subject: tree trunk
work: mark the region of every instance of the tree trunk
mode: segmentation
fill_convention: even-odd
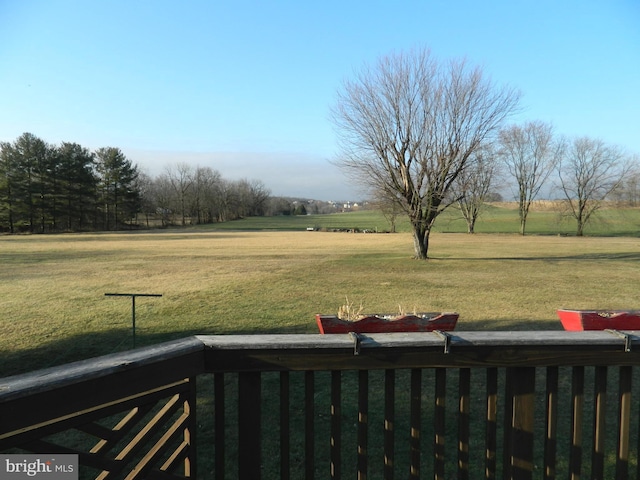
[[[474,234],[475,232],[475,218],[474,220],[470,220],[468,223],[468,234]]]
[[[430,232],[430,228],[426,228],[421,224],[419,225],[413,225],[413,230],[414,248],[415,254],[414,258],[422,260],[428,259],[429,236]]]
[[[529,209],[529,204],[522,198],[520,199],[519,208],[520,230],[520,235],[525,236],[527,218]]]

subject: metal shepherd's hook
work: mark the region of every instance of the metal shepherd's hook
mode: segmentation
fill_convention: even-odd
[[[162,294],[130,293],[105,293],[105,296],[126,296],[131,297],[132,301],[132,326],[133,344],[133,348],[137,347],[136,346],[136,328],[135,305],[135,301],[136,297],[162,297]]]

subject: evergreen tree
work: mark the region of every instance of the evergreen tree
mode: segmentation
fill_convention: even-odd
[[[94,168],[94,154],[87,149],[76,143],[63,142],[56,150],[57,164],[56,174],[58,203],[63,224],[61,227],[69,231],[86,229],[95,213],[97,207],[96,194],[98,180]]]
[[[140,196],[137,188],[138,169],[122,152],[119,148],[107,147],[96,150],[96,169],[98,176],[98,192],[100,207],[99,211],[102,215],[104,230],[118,229],[127,219],[132,219],[140,209]]]
[[[49,198],[47,186],[47,173],[50,166],[51,155],[50,147],[41,139],[30,133],[24,133],[13,143],[11,156],[13,160],[11,165],[12,187],[12,194],[15,201],[13,211],[15,215],[14,222],[16,220],[30,232],[35,232],[38,223],[41,231],[44,231],[47,218],[47,202]]]
[[[15,189],[15,152],[12,145],[6,141],[0,144],[0,225],[11,233],[15,233],[15,210],[16,206]]]

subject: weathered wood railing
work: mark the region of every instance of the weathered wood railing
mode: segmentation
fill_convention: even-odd
[[[638,478],[638,443],[640,339],[634,332],[476,332],[349,335],[276,335],[200,336],[0,380],[0,452],[78,453],[83,477],[110,478],[353,478],[522,478]]]

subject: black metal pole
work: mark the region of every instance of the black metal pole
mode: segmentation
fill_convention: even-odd
[[[136,346],[136,335],[135,314],[135,301],[136,295],[131,295],[132,301],[132,330],[133,348],[137,347]]]
[[[136,346],[136,328],[135,305],[135,298],[139,296],[146,297],[162,297],[162,294],[130,293],[105,293],[105,296],[127,296],[131,297],[132,301],[132,328],[133,348],[137,347]]]

